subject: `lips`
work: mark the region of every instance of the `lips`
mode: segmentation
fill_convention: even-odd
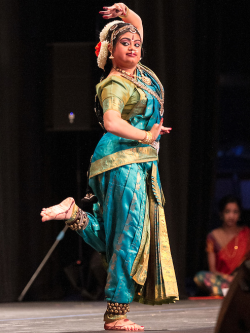
[[[128,56],[135,57],[138,55],[134,53],[127,53]]]

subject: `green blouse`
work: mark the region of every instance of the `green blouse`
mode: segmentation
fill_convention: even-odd
[[[108,77],[99,83],[96,87],[97,94],[104,113],[108,110],[113,110],[121,113],[122,119],[127,120],[135,116],[140,114],[144,114],[147,102],[146,96],[143,90],[137,87],[130,81],[120,76],[113,75]]]
[[[113,110],[119,112],[123,120],[127,121],[133,126],[141,130],[145,130],[147,127],[150,120],[151,120],[152,126],[157,120],[159,113],[154,107],[154,99],[133,83],[125,78],[114,75],[108,77],[99,83],[96,87],[97,94],[104,113],[108,110]],[[158,160],[158,155],[157,150],[150,145],[144,144],[135,140],[128,139],[120,137],[109,132],[107,132],[101,139],[98,144],[93,155],[90,170],[90,178],[94,177],[102,173],[127,164],[149,162]]]

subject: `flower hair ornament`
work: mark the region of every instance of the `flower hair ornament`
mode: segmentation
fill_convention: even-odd
[[[133,33],[136,33],[140,35],[138,31],[133,25],[129,24],[123,25],[120,29],[116,30],[117,26],[119,23],[123,23],[123,21],[118,20],[114,20],[106,25],[103,29],[100,34],[100,42],[96,45],[95,49],[95,53],[97,57],[97,61],[98,67],[104,70],[105,65],[106,65],[108,54],[108,49],[109,41],[107,41],[107,37],[109,32],[109,30],[113,31],[111,37],[110,44],[111,42],[111,51],[113,48],[113,41],[120,32],[127,30]]]
[[[116,20],[111,22],[110,22],[106,25],[105,26],[100,33],[100,42],[96,45],[95,49],[95,53],[97,57],[97,61],[98,67],[104,70],[105,65],[106,65],[108,54],[108,46],[109,42],[106,40],[109,30],[113,25],[123,22],[124,21]]]

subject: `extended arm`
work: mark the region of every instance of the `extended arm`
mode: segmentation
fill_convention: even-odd
[[[143,130],[138,129],[129,124],[129,123],[121,118],[121,114],[114,110],[109,110],[104,113],[104,125],[106,130],[111,133],[124,138],[134,140],[142,140],[146,137],[146,132]],[[161,124],[154,124],[150,131],[151,131],[152,135],[152,137],[155,141],[159,134],[163,134],[170,133],[171,128],[169,128],[162,126],[163,122],[163,118],[160,123]]]
[[[115,18],[121,16],[122,20],[127,23],[130,23],[135,26],[138,30],[141,36],[141,40],[143,41],[143,27],[141,18],[135,12],[128,8],[125,4],[121,3],[117,3],[112,6],[108,7],[103,7],[104,11],[100,11],[100,14],[104,16],[102,17],[105,19]]]

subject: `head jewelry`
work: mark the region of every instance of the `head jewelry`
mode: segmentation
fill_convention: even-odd
[[[119,26],[117,25],[124,22],[122,21],[115,20],[107,24],[103,29],[100,34],[100,44],[101,42],[100,50],[98,55],[97,60],[98,67],[102,68],[104,70],[105,65],[106,65],[108,54],[108,46],[109,42],[107,39],[110,30],[111,32],[112,30],[111,38],[110,36],[111,52],[113,49],[113,43],[119,33],[123,32],[128,31],[132,33],[137,33],[140,37],[141,38],[139,31],[131,24],[126,24],[116,30],[116,28]]]

